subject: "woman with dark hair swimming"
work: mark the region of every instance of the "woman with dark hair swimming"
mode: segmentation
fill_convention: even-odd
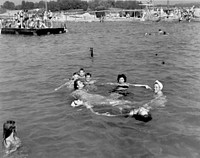
[[[16,130],[15,121],[9,120],[10,121],[6,121],[3,125],[3,146],[5,147],[6,153],[7,154],[9,154],[15,151],[21,146],[21,142],[19,138],[16,135]]]
[[[108,106],[118,109],[120,115],[127,117],[130,116],[142,121],[146,122],[152,119],[148,109],[146,109],[143,107],[136,108],[132,105],[136,103],[126,100],[121,100],[114,98],[111,97],[113,96],[108,96],[108,97],[97,94],[93,94],[86,92],[88,91],[84,89],[84,85],[82,81],[78,79],[74,83],[74,90],[75,90],[71,95],[77,100],[74,100],[71,104],[72,107],[78,107],[82,105],[91,110],[93,113],[98,114],[93,109],[93,107]],[[110,116],[115,116],[111,114]]]
[[[127,91],[129,87],[130,86],[141,87],[145,87],[147,89],[151,89],[148,85],[140,84],[131,84],[126,82],[127,80],[127,78],[125,74],[119,74],[117,78],[117,83],[106,83],[112,85],[116,85],[116,86],[111,92],[117,93],[125,96],[130,93]]]

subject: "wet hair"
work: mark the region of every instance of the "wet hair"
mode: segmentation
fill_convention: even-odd
[[[16,130],[15,121],[11,120],[9,120],[7,121],[3,124],[3,139],[4,141],[10,136],[12,132],[16,133],[15,128]]]
[[[73,74],[74,77],[74,75],[78,75],[77,71],[76,73],[75,71]]]
[[[87,73],[86,72],[85,77],[88,76],[92,77],[90,76],[92,76],[91,73]]]
[[[138,114],[132,116],[137,120],[145,122],[148,122],[152,120],[152,117],[150,113],[147,113],[149,114],[142,116],[144,115],[140,115]]]
[[[84,68],[80,68],[79,73],[81,71],[85,71]]]
[[[77,90],[78,88],[78,81],[79,81],[83,82],[79,79],[78,79],[74,81],[74,90]]]
[[[127,79],[127,78],[125,74],[119,74],[117,78],[118,83],[119,82],[120,78],[124,78],[125,83]]]

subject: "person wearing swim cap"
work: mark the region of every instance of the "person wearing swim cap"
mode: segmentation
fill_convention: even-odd
[[[156,80],[154,83],[154,98],[152,100],[142,106],[145,107],[147,109],[152,109],[152,107],[164,107],[167,101],[166,96],[164,96],[162,91],[164,86],[163,85],[160,81]]]
[[[164,95],[163,94],[162,89],[163,89],[163,85],[160,81],[156,80],[154,83],[154,91],[155,95],[160,96]]]
[[[3,144],[5,148],[6,154],[9,154],[15,151],[21,146],[21,142],[19,138],[16,135],[16,130],[15,121],[11,120],[6,121],[3,125]]]

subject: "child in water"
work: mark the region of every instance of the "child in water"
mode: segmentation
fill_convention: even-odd
[[[21,146],[21,142],[19,138],[16,135],[16,130],[15,121],[10,120],[6,122],[3,125],[3,144],[5,148],[6,152],[6,154],[9,154],[15,151]]]
[[[93,85],[95,82],[96,84],[96,80],[92,80],[91,77],[93,76],[89,73],[86,73],[85,75],[85,79],[84,84],[87,85]]]
[[[79,79],[84,80],[85,80],[85,70],[82,68],[81,68],[78,73],[79,77]]]
[[[84,82],[85,88],[91,91],[92,90],[97,90],[97,88],[94,84],[96,83],[96,80],[92,80],[92,75],[90,73],[86,73],[85,76],[85,81]]]

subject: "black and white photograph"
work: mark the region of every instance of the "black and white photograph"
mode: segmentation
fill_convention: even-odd
[[[0,142],[0,158],[200,158],[200,40],[200,0],[0,0]]]

